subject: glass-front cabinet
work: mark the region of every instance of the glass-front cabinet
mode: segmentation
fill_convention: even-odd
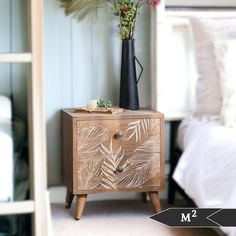
[[[42,20],[43,0],[0,0],[0,235],[24,235],[47,235],[46,225],[46,191],[45,130],[43,106],[42,37]]]

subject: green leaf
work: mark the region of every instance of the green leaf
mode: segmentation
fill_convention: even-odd
[[[86,17],[89,13],[95,10],[99,7],[101,7],[105,2],[106,4],[107,0],[59,0],[61,4],[60,6],[65,9],[64,10],[66,15],[71,15],[79,21],[80,21]]]

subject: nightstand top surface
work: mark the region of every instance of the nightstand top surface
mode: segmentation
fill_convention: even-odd
[[[91,113],[77,112],[73,112],[76,110],[72,109],[64,109],[61,111],[67,114],[73,118],[90,119],[90,118],[93,119],[95,118],[100,119],[117,119],[125,117],[128,118],[137,117],[135,118],[150,117],[158,117],[163,118],[163,114],[159,112],[150,110],[142,109],[134,111],[128,110],[124,110],[123,112],[112,114],[105,114]]]

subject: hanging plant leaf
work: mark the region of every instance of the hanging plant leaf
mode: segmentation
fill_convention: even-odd
[[[65,9],[64,10],[66,15],[71,15],[79,21],[80,21],[86,17],[89,13],[95,10],[99,7],[101,7],[105,2],[106,4],[107,0],[59,0],[61,4],[60,6]]]

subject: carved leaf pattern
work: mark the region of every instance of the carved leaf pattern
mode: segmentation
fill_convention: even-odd
[[[101,145],[100,151],[101,153],[104,157],[104,161],[101,169],[103,176],[101,180],[102,187],[106,189],[115,189],[117,188],[115,182],[116,175],[115,172],[120,163],[124,156],[124,152],[122,150],[120,145],[119,149],[115,152],[113,151],[112,142],[112,138],[111,140],[109,149],[107,148],[103,145]]]
[[[128,124],[128,128],[126,132],[127,139],[129,140],[133,138],[135,138],[135,143],[140,142],[144,135],[149,134],[151,133],[152,129],[158,127],[157,124],[157,119],[142,119],[135,121]]]
[[[78,156],[76,164],[77,176],[77,182],[78,190],[107,189],[112,189],[137,188],[141,186],[160,172],[160,145],[157,144],[159,137],[157,132],[153,132],[155,128],[159,128],[159,123],[157,123],[157,119],[142,119],[129,123],[125,136],[128,140],[133,139],[138,144],[132,154],[126,155],[125,154],[121,146],[116,150],[113,149],[112,137],[109,145],[105,146],[104,141],[108,140],[109,136],[109,130],[101,126],[91,126],[78,129],[77,142],[77,150]],[[114,173],[118,167],[123,167],[123,173]],[[153,133],[153,136],[149,136]]]
[[[100,188],[99,187],[101,183],[101,175],[100,170],[102,167],[103,161],[103,157],[98,155],[90,158],[86,158],[80,159],[77,163],[77,175],[78,177],[77,182],[78,180],[78,185],[77,185],[79,190],[94,189]]]
[[[142,186],[145,182],[149,180],[159,173],[160,169],[160,154],[158,153],[154,153],[150,155],[149,151],[150,145],[152,145],[153,140],[148,140],[142,145],[134,151],[134,153],[129,156],[123,166],[124,171],[123,172],[118,174],[116,178],[116,184],[118,188],[134,188]]]
[[[103,127],[99,126],[90,126],[88,127],[82,128],[80,131],[80,128],[78,133],[77,140],[77,152],[80,156],[82,153],[82,155],[86,153],[88,156],[89,154],[94,155],[98,150],[100,145],[109,137],[109,133],[107,129]]]
[[[92,126],[86,127],[81,129],[77,136],[77,152],[78,156],[77,161],[77,173],[78,189],[93,189],[98,187],[101,182],[101,177],[100,170],[102,166],[103,162],[103,157],[96,154],[99,149],[101,144],[109,137],[109,133],[107,129],[103,127],[99,126]]]
[[[138,147],[136,148],[135,152],[138,152],[140,155],[150,153],[148,154],[152,153],[155,153],[160,152],[160,145],[158,145],[159,136],[151,136],[149,139]]]

